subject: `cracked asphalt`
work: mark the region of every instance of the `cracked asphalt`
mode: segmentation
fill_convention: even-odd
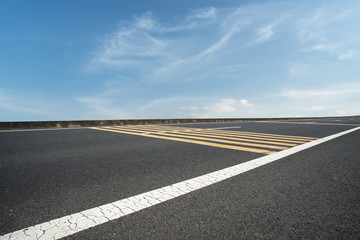
[[[356,131],[250,171],[128,215],[66,237],[68,239],[360,239],[360,132]],[[12,232],[127,198],[254,159],[265,155],[258,153],[246,152],[187,143],[85,129],[78,129],[38,131],[0,132],[0,179],[1,203],[0,236]],[[360,124],[359,117],[352,118],[315,120],[313,124],[266,123],[250,122],[188,124],[175,126],[203,128],[242,127],[223,130],[256,132],[321,138],[355,127],[345,124]],[[324,125],[318,123],[334,123],[339,125]]]

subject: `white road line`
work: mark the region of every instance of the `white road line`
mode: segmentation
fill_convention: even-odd
[[[88,129],[88,127],[75,127],[73,128],[55,128],[39,129],[27,129],[11,130],[0,130],[0,133],[19,132],[24,132],[41,131],[46,131],[63,130],[73,130],[84,129]]]
[[[0,240],[16,240],[20,239],[35,240],[59,239],[107,222],[130,214],[191,192],[205,187],[259,167],[306,149],[355,131],[360,129],[360,126],[352,129],[345,131],[291,148],[286,150],[262,157],[243,163],[194,178],[181,182],[170,185],[131,197],[110,203],[70,215],[66,216],[13,232],[0,237]]]
[[[240,126],[235,126],[231,127],[227,127],[213,128],[205,128],[208,129],[213,129],[211,130],[216,129],[214,130],[221,129],[226,129],[239,128],[243,128]]]
[[[173,126],[184,125],[201,124],[225,124],[238,123],[236,124],[241,123],[250,123],[248,122],[256,123],[257,121],[258,120],[250,121],[243,121],[239,120],[241,121],[235,121],[225,122],[227,121],[221,122],[196,122],[180,123],[176,123],[160,124],[155,124],[153,125],[168,126]]]

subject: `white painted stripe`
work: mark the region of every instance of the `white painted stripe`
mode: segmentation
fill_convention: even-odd
[[[90,127],[75,127],[73,128],[56,128],[38,129],[27,129],[9,130],[0,130],[0,133],[19,132],[24,132],[41,131],[47,131],[64,130],[72,130],[83,129],[87,129]],[[214,128],[206,128],[209,129],[220,129],[241,128],[241,126],[235,126],[237,127],[232,127]],[[122,127],[137,126],[135,127],[142,126],[143,125],[125,125]],[[171,124],[162,124],[167,126],[168,125],[170,126]],[[159,126],[163,126],[161,125],[159,124]],[[153,125],[156,126],[158,125]]]
[[[201,124],[227,124],[238,123],[236,124],[240,123],[251,122],[256,123],[256,121],[232,121],[228,122],[195,122],[181,123],[177,123],[161,124],[157,124],[155,125],[164,126],[173,126],[184,125]]]
[[[220,129],[226,129],[239,128],[243,128],[240,126],[235,126],[231,127],[227,127],[213,128],[207,128],[205,129],[210,129],[214,130],[215,128],[215,130]]]
[[[75,127],[73,128],[56,128],[40,129],[27,129],[11,130],[0,130],[0,133],[19,132],[25,132],[42,131],[47,131],[64,130],[73,130],[84,129],[88,129],[88,127]]]
[[[262,157],[243,163],[194,178],[181,182],[170,185],[131,197],[110,203],[80,212],[23,229],[1,236],[0,240],[15,240],[19,239],[36,240],[59,239],[107,222],[130,214],[166,201],[205,187],[259,167],[283,158],[293,154],[360,129],[360,126],[352,129],[345,131],[320,139],[297,146],[286,150]]]

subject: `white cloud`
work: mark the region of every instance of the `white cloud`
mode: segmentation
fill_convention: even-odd
[[[36,120],[45,118],[48,119],[58,119],[61,117],[61,113],[59,111],[59,106],[50,100],[46,100],[33,96],[34,97],[24,96],[24,94],[15,92],[10,90],[6,90],[0,89],[0,111],[2,114],[2,119],[10,121],[19,120]]]
[[[134,26],[136,29],[149,30],[153,30],[156,28],[158,28],[158,26],[156,22],[153,17],[151,12],[148,12],[139,17],[135,17]]]
[[[328,4],[330,5],[320,7],[313,12],[312,11],[312,15],[298,20],[297,24],[299,28],[298,36],[303,40],[325,40],[328,38],[323,34],[326,34],[327,27],[338,22],[345,20],[351,16],[351,11],[346,9],[339,9],[339,6],[332,4]]]
[[[350,94],[353,98],[360,92],[339,86],[321,89],[311,88],[303,90],[292,88],[285,90],[272,99],[281,103],[262,103],[252,97],[255,105],[244,99],[239,99],[233,95],[220,100],[205,101],[210,97],[206,94],[215,94],[214,98],[226,95],[225,88],[226,84],[240,88],[240,81],[251,81],[263,65],[281,67],[288,63],[288,76],[283,76],[286,83],[286,77],[301,79],[304,81],[291,81],[291,84],[309,84],[319,86],[344,75],[337,72],[334,66],[340,66],[342,61],[356,57],[356,39],[345,43],[345,36],[338,36],[330,31],[333,23],[340,24],[350,16],[348,12],[325,6],[315,11],[306,4],[290,10],[284,5],[265,5],[257,4],[249,7],[223,9],[213,8],[196,9],[183,16],[178,16],[170,21],[165,22],[155,18],[152,13],[146,13],[120,26],[115,32],[106,36],[91,63],[94,68],[107,70],[109,66],[117,74],[133,80],[137,86],[153,86],[164,83],[161,87],[166,94],[146,93],[146,99],[132,100],[131,107],[118,107],[114,89],[108,89],[107,94],[96,94],[94,99],[88,98],[78,99],[78,102],[86,106],[90,112],[101,112],[107,116],[125,116],[129,113],[134,117],[231,117],[281,116],[315,114],[334,114],[341,108],[347,109],[342,102],[336,103],[331,98],[344,98]],[[281,63],[276,56],[274,62],[262,62],[257,45],[270,40],[275,49],[265,49],[270,55],[272,50],[281,49]],[[197,95],[193,93],[186,95],[185,84],[191,81],[201,81],[206,87],[215,82],[222,85],[218,92],[212,88],[208,93],[204,90]],[[310,13],[308,18],[302,18],[305,13]],[[247,90],[239,89],[240,96]],[[264,89],[271,84],[265,82]],[[335,59],[335,65],[328,64]],[[169,83],[176,82],[176,87]],[[261,74],[266,77],[267,71]],[[314,103],[318,98],[322,101]],[[258,93],[254,90],[253,97]],[[345,113],[352,112],[344,109]],[[173,90],[179,86],[179,90]]]
[[[198,56],[201,57],[208,55],[217,51],[224,47],[235,33],[240,31],[246,24],[245,22],[240,21],[233,24],[232,28],[221,37],[221,39],[211,46],[199,54]]]
[[[3,101],[5,101],[9,99],[9,98],[5,92],[4,90],[0,89],[0,102]]]
[[[325,109],[325,107],[323,106],[313,106],[309,109],[312,110],[317,111],[321,111]]]
[[[37,115],[43,117],[49,117],[53,118],[59,115],[57,114],[49,111],[51,109],[40,109],[43,108],[39,105],[35,106],[27,106],[23,105],[24,102],[20,104],[11,102],[0,102],[0,109],[14,113],[14,112],[18,113],[27,114]],[[5,114],[4,111],[3,114]]]
[[[249,103],[249,101],[245,99],[240,99],[239,102],[241,105],[248,106],[253,106],[253,104]]]
[[[336,46],[328,44],[325,44],[319,43],[309,48],[304,50],[305,51],[309,52],[314,51],[324,51],[329,52],[331,53],[335,51],[336,47]]]
[[[326,52],[332,55],[335,55],[339,61],[342,61],[347,60],[353,58],[356,54],[354,50],[350,49],[346,50],[348,43],[344,42],[341,44],[336,44],[338,45],[332,44],[327,44],[319,43],[309,48],[303,50],[306,52],[312,52],[317,51],[322,52]]]
[[[242,57],[230,57],[225,60],[219,56],[223,55],[232,56],[237,52],[240,56],[241,50],[250,47],[247,40],[243,40],[245,36],[250,36],[247,32],[257,30],[257,36],[251,36],[250,42],[259,43],[267,41],[274,36],[275,29],[284,18],[283,14],[277,12],[276,14],[264,15],[266,9],[262,7],[249,7],[226,9],[209,8],[191,10],[189,14],[182,17],[177,17],[175,21],[165,22],[156,20],[151,12],[135,17],[132,21],[121,22],[119,28],[114,32],[105,36],[102,41],[102,46],[95,52],[86,69],[90,73],[99,73],[109,71],[117,71],[123,75],[124,69],[128,77],[136,78],[140,81],[157,82],[180,81],[194,81],[207,79],[209,75],[209,69],[225,69],[226,66],[239,65]],[[255,29],[255,25],[264,27]],[[232,73],[227,71],[227,78]]]
[[[87,118],[94,119],[128,119],[132,117],[132,116],[118,107],[112,106],[114,105],[112,100],[106,98],[94,97],[76,97],[75,99],[80,103],[85,104],[85,108],[82,108],[82,113],[81,114]]]
[[[204,118],[209,117],[241,117],[247,115],[252,111],[251,107],[254,106],[248,100],[244,99],[237,100],[232,98],[226,98],[214,103],[210,105],[200,106],[196,106],[192,105],[187,107],[182,107],[177,110],[178,113],[184,116],[195,117],[195,118],[204,117]]]
[[[167,55],[164,50],[166,46],[165,42],[152,36],[144,31],[128,30],[121,30],[115,34],[107,39],[103,45],[103,46],[97,55],[92,61],[93,64],[99,64],[115,66],[121,67],[122,66],[132,64],[136,65],[142,61],[146,61],[157,56],[165,56]]]
[[[288,69],[288,74],[293,78],[301,78],[308,77],[311,73],[312,66],[308,64],[298,63],[293,63],[292,65],[291,63]]]
[[[324,15],[325,10],[322,6],[321,8],[317,9],[315,13],[311,16],[307,18],[301,19],[298,21],[298,25],[300,29],[298,35],[301,39],[306,40],[310,40],[318,38],[323,39],[320,35],[319,31],[317,31],[318,28],[326,24]]]
[[[272,98],[279,106],[273,108],[275,112],[281,110],[288,115],[311,116],[326,116],[349,115],[357,115],[360,110],[360,83],[347,84],[343,84],[328,86],[321,88],[313,88],[298,90],[300,89],[285,89],[277,95]]]
[[[356,14],[356,12],[345,4],[341,4],[335,2],[317,9],[314,14],[297,22],[298,30],[298,35],[303,44],[310,45],[310,47],[306,47],[303,51],[307,52],[311,54],[316,54],[316,52],[322,52],[327,53],[334,57],[333,59],[340,61],[347,60],[354,57],[356,54],[353,49],[358,47],[359,36],[358,31],[353,23],[358,20],[353,18]],[[340,28],[346,29],[343,32]],[[329,60],[328,55],[325,59]],[[355,8],[357,7],[351,6],[351,8]],[[340,30],[342,34],[339,34]]]
[[[355,52],[353,50],[349,50],[345,52],[338,55],[338,60],[342,61],[347,60],[353,57],[354,55],[355,57]]]
[[[269,40],[273,37],[274,33],[274,28],[276,28],[282,20],[280,19],[279,19],[275,21],[262,27],[258,29],[257,28],[257,33],[258,37],[255,41],[255,43],[261,43],[265,42]]]
[[[216,8],[212,7],[208,7],[210,8],[204,8],[200,9],[192,10],[190,14],[187,18],[186,20],[189,21],[195,19],[205,19],[209,20],[210,19],[214,20],[216,18],[217,14]]]
[[[349,85],[343,85],[328,87],[321,89],[296,90],[284,90],[278,95],[280,96],[292,98],[298,98],[309,99],[313,97],[327,97],[346,96],[352,94],[359,94],[360,97],[360,84],[351,84]]]

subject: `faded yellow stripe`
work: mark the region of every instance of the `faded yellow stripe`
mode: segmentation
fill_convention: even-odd
[[[243,142],[233,141],[217,139],[200,137],[190,136],[186,136],[186,138],[196,139],[201,140],[211,141],[224,143],[240,145],[250,146],[268,148],[272,149],[276,149],[283,150],[288,148],[286,147],[277,146],[269,145],[259,144]],[[150,133],[152,134],[169,136],[174,137],[182,137],[180,136],[175,134],[181,134],[180,132],[174,133],[167,133],[157,132],[155,133]],[[138,130],[126,130],[129,131],[134,132],[138,132],[140,131]],[[150,135],[151,134],[147,134],[140,132],[146,136]]]
[[[150,126],[145,125],[141,125],[145,127],[137,128],[138,129],[157,129],[163,131],[174,131],[178,130],[185,131],[189,130],[192,131],[212,131],[220,133],[229,133],[238,134],[238,133],[251,135],[262,136],[269,136],[279,138],[289,139],[304,140],[314,140],[318,138],[310,137],[299,136],[285,135],[276,134],[258,133],[251,132],[237,131],[228,131],[213,129],[190,128],[184,127],[164,126],[148,125]]]
[[[287,135],[274,134],[260,133],[253,132],[237,131],[231,131],[215,130],[218,132],[227,133],[234,133],[245,134],[255,136],[262,136],[266,137],[281,138],[297,139],[308,140],[315,140],[318,138],[310,137],[299,136]],[[212,129],[211,129],[206,129],[210,131],[216,131]]]
[[[181,130],[182,131],[187,131],[185,130],[193,131],[196,129],[194,128],[176,127],[163,127],[161,126],[159,127],[151,125],[150,126],[132,127],[118,128],[116,129],[131,130],[138,130],[146,132],[152,132],[165,131],[165,132]]]
[[[245,151],[259,153],[267,154],[271,154],[276,153],[275,151],[271,151],[262,149],[258,149],[245,147],[235,146],[230,145],[213,143],[209,142],[193,140],[180,138],[170,137],[160,136],[141,133],[131,132],[118,130],[108,129],[102,128],[90,127],[90,129],[113,132],[135,135],[154,138],[170,140],[197,144],[215,147],[223,148],[228,149]]]
[[[169,126],[153,125],[135,125],[133,126],[127,126],[125,127],[124,125],[124,128],[138,128],[143,129],[143,128],[160,129],[183,129],[188,127],[183,127]]]
[[[253,134],[249,132],[231,131],[226,131],[207,129],[190,128],[180,127],[167,127],[165,130],[164,128],[155,126],[155,128],[151,127],[143,127],[126,128],[120,127],[115,129],[141,132],[146,133],[169,132],[176,133],[180,131],[183,132],[187,132],[189,131],[199,133],[215,134],[225,136],[239,137],[243,138],[263,140],[280,142],[293,143],[299,144],[308,142],[309,140],[302,139],[296,140],[293,136],[288,137],[287,135],[283,135],[265,134],[273,137],[270,138],[258,134],[253,135]],[[106,127],[109,128],[115,128],[113,127]]]
[[[224,139],[234,140],[241,141],[254,142],[259,143],[263,143],[277,145],[292,146],[296,146],[301,143],[296,144],[290,143],[277,142],[269,141],[258,140],[248,139],[241,137],[233,137],[223,136],[220,134],[215,134],[203,132],[176,132],[177,134],[186,135],[206,136]]]
[[[263,136],[275,138],[288,139],[293,139],[299,141],[308,141],[317,139],[318,138],[310,137],[297,136],[287,135],[272,134],[262,133],[247,132],[241,131],[228,131],[213,129],[190,128],[184,127],[166,126],[150,125],[137,125],[139,126],[123,127],[119,127],[122,129],[136,129],[145,131],[150,132],[154,132],[159,131],[164,132],[181,130],[179,131],[212,131],[218,133],[225,133],[231,135],[240,135],[238,134],[244,135],[259,136]]]
[[[267,136],[255,135],[244,133],[240,132],[236,133],[232,131],[220,132],[214,132],[212,129],[211,131],[207,130],[203,132],[206,132],[220,134],[224,136],[228,136],[237,137],[247,138],[263,140],[267,140],[283,142],[295,143],[302,144],[300,143],[305,143],[312,140],[298,139],[298,140],[294,138],[286,138],[286,136],[282,137]]]
[[[184,137],[192,139],[204,140],[209,141],[225,143],[232,144],[249,146],[260,147],[274,149],[283,150],[288,148],[286,147],[285,147],[270,145],[260,144],[252,143],[237,141],[224,140],[212,138],[203,137],[191,136],[182,136]],[[167,133],[153,133],[157,135],[162,135],[174,137],[182,137],[180,136],[175,134]],[[178,134],[183,134],[179,132]]]

